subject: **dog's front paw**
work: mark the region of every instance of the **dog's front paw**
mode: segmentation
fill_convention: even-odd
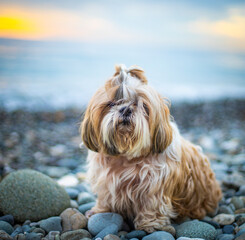
[[[89,210],[85,212],[85,216],[86,218],[90,218],[90,217],[95,214],[97,213],[92,210]]]

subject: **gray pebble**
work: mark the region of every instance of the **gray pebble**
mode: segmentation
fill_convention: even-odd
[[[40,227],[46,231],[47,233],[51,231],[57,231],[61,232],[62,231],[61,222],[61,217],[50,217],[50,218],[43,220],[40,221]]]
[[[86,203],[95,202],[96,199],[95,198],[93,195],[87,192],[81,192],[78,197],[78,201],[77,199],[79,205],[86,204]]]
[[[123,222],[123,219],[121,215],[114,213],[100,213],[93,215],[89,218],[88,223],[88,229],[91,234],[96,235],[109,225],[116,224],[118,228],[117,231],[121,230]]]
[[[105,236],[103,240],[120,240],[120,239],[117,235],[111,234],[109,234]]]
[[[170,233],[163,231],[158,231],[153,233],[152,233],[142,238],[142,240],[164,240],[162,239],[167,240],[175,240],[175,239]]]
[[[216,238],[216,229],[211,225],[207,223],[196,220],[192,220],[194,221],[190,221],[183,223],[180,225],[176,227],[176,238],[181,237],[183,236],[193,238],[202,238],[206,239],[213,240]]]
[[[221,214],[221,213],[228,214],[234,214],[234,213],[230,206],[223,205],[219,207],[219,209],[218,213]]]
[[[113,224],[115,223],[112,224],[106,227],[101,231],[97,234],[95,238],[99,238],[103,239],[106,235],[113,234],[117,234],[119,229],[117,224]]]
[[[3,240],[13,240],[13,239],[9,234],[2,230],[0,230],[0,239]]]
[[[71,199],[77,199],[79,192],[77,189],[71,188],[65,188],[65,189],[67,193]]]
[[[41,233],[44,237],[45,235],[45,231],[41,228],[35,228],[31,231],[37,233]]]
[[[128,233],[128,235],[127,233],[125,237],[129,239],[134,238],[139,238],[140,239],[144,237],[145,235],[146,237],[146,232],[141,230],[135,230],[131,232]]]
[[[242,199],[241,199],[238,197],[232,197],[231,202],[235,207],[236,210],[239,209],[243,208],[243,203]]]
[[[233,240],[234,239],[234,235],[232,234],[223,234],[219,235],[216,239],[217,240]]]
[[[47,240],[56,240],[60,239],[60,232],[58,231],[50,231],[48,234],[47,238],[49,239]]]
[[[89,210],[93,207],[95,206],[95,202],[89,202],[91,203],[87,203],[79,206],[78,209],[82,214],[86,214],[84,213]]]
[[[63,240],[79,240],[83,238],[91,238],[91,234],[87,231],[84,229],[77,229],[79,230],[69,231],[62,234],[61,235],[60,239]]]
[[[31,232],[33,233],[28,233],[26,236],[26,240],[41,240],[41,238],[42,238],[40,234],[36,233],[35,233]]]
[[[245,234],[245,229],[241,229],[241,230],[237,232],[235,236],[236,238],[244,234]]]
[[[9,234],[9,235],[13,233],[14,229],[11,225],[12,224],[7,223],[9,222],[4,221],[0,221],[0,230],[2,230]]]
[[[19,234],[14,237],[14,240],[26,240],[26,235],[22,233]],[[1,238],[0,237],[0,239],[1,239]]]
[[[14,217],[11,215],[5,215],[1,217],[0,216],[0,221],[4,221],[7,222],[13,226],[14,224]]]
[[[201,238],[192,238],[184,237],[180,237],[176,240],[205,240]]]

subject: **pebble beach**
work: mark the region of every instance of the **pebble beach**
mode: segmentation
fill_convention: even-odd
[[[90,239],[105,240],[175,240],[201,239],[214,240],[240,240],[245,239],[245,99],[231,99],[195,103],[186,102],[172,103],[171,114],[178,125],[182,135],[192,142],[201,146],[210,159],[211,165],[222,188],[223,196],[215,213],[211,214],[200,220],[186,218],[181,222],[173,222],[162,231],[157,231],[150,234],[140,230],[135,230],[132,223],[125,221],[118,213],[103,213],[94,215],[87,220],[84,213],[95,205],[96,197],[91,191],[89,184],[86,180],[86,148],[80,144],[79,127],[84,109],[73,109],[41,111],[33,111],[21,110],[9,111],[0,108],[0,239],[6,240],[10,239],[27,240],[86,240]]]

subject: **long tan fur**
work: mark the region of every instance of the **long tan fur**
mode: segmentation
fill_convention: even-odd
[[[221,197],[221,191],[207,158],[202,152],[201,148],[194,145],[181,137],[175,123],[171,121],[167,102],[153,89],[147,85],[147,80],[142,69],[134,65],[128,69],[122,65],[116,67],[116,72],[113,77],[106,82],[105,86],[99,89],[90,102],[81,126],[81,133],[84,144],[89,148],[88,161],[89,168],[88,175],[93,190],[98,196],[96,206],[92,209],[92,213],[107,212],[116,212],[127,218],[133,220],[136,229],[142,229],[148,232],[160,230],[174,218],[187,216],[201,219],[209,212],[213,211]],[[121,113],[125,108],[130,112],[130,116],[126,116]]]

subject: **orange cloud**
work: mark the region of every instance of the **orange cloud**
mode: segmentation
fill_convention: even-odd
[[[201,35],[205,35],[208,36],[207,44],[212,45],[218,48],[223,48],[223,49],[227,48],[231,50],[235,50],[237,51],[241,50],[245,51],[245,17],[242,11],[230,10],[227,18],[215,21],[207,20],[198,20],[193,22],[189,25],[191,32],[197,33]]]
[[[38,40],[53,39],[57,40],[94,41],[98,42],[103,41],[130,41],[132,35],[118,29],[111,21],[109,21],[103,18],[99,18],[87,15],[83,13],[74,12],[63,10],[58,10],[50,9],[46,10],[15,7],[6,7],[0,9],[0,37],[5,37],[25,39]]]

